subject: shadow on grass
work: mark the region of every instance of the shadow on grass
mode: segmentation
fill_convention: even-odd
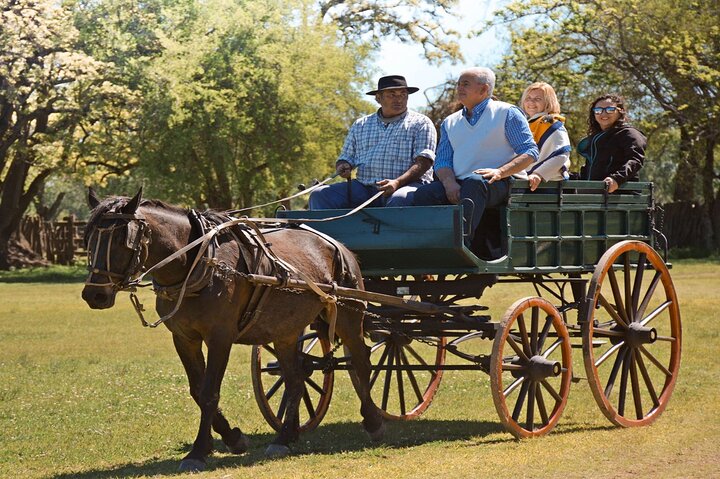
[[[498,422],[476,421],[452,421],[420,420],[411,422],[392,422],[387,424],[387,430],[384,440],[376,444],[372,444],[359,423],[338,423],[319,426],[315,431],[301,435],[300,440],[292,445],[293,456],[358,452],[388,449],[401,449],[439,441],[464,441],[471,440],[483,443],[494,443],[511,442],[515,440],[508,434],[506,439],[488,441],[481,439],[504,430]],[[168,459],[148,460],[148,462],[119,465],[105,469],[94,469],[83,472],[65,473],[51,476],[56,479],[77,479],[131,477],[178,474],[179,458]],[[251,445],[249,451],[242,455],[234,455],[224,452],[225,448],[221,441],[215,440],[215,447],[218,452],[209,457],[207,462],[208,470],[256,465],[271,461],[264,456],[265,449],[276,436],[270,433],[249,434]],[[177,453],[183,455],[191,449],[192,445],[187,443],[177,448]]]

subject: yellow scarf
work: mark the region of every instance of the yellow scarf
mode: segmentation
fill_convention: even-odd
[[[542,115],[528,121],[535,142],[538,143],[544,134],[547,130],[555,121],[559,121],[564,122],[566,118],[558,114],[545,114],[547,115]]]

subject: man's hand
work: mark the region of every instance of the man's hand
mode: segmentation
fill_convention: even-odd
[[[350,178],[352,171],[352,167],[349,162],[345,161],[339,161],[336,165],[336,172],[340,177],[345,178]]]
[[[502,173],[500,169],[492,168],[485,168],[479,169],[473,172],[482,176],[491,184],[502,179],[503,178]]]
[[[618,189],[619,187],[618,183],[612,178],[608,177],[603,180],[607,187],[609,193],[612,193]]]
[[[541,176],[537,174],[533,173],[528,176],[528,180],[530,189],[531,191],[535,191],[538,186],[543,180]]]
[[[453,204],[458,204],[460,201],[460,186],[458,182],[453,178],[451,179],[447,179],[442,182],[445,189],[446,196],[449,202]]]
[[[390,197],[400,187],[400,183],[397,179],[391,180],[385,179],[377,182],[376,183],[379,191],[383,191],[383,196],[386,198]]]

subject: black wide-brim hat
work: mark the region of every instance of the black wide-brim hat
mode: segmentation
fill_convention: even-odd
[[[407,86],[406,80],[403,76],[397,75],[391,75],[389,76],[381,77],[378,81],[377,89],[366,93],[368,95],[374,95],[384,90],[399,89],[406,89],[410,95],[420,90],[416,87],[411,87]]]

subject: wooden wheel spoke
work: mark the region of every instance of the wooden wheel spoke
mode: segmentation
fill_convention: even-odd
[[[404,348],[407,349],[413,357],[416,360],[421,364],[425,366],[428,366],[428,364],[423,357],[419,355],[412,346],[408,345]]]
[[[561,403],[563,400],[559,393],[547,382],[548,381],[544,379],[540,382],[542,385],[555,400],[557,403]]]
[[[563,344],[564,340],[565,339],[559,338],[555,341],[554,341],[542,355],[544,358],[548,358],[557,348]]]
[[[525,381],[521,386],[520,391],[516,400],[515,406],[513,410],[512,417],[515,422],[518,422],[518,419],[523,407],[528,390],[530,381]]]
[[[531,380],[528,390],[527,412],[526,419],[526,429],[530,431],[534,431],[534,422],[535,404],[536,400],[535,396],[536,390],[536,383]]]
[[[419,387],[418,383],[412,370],[407,370],[406,373],[419,403],[423,403],[423,395]],[[405,365],[409,365],[409,362],[407,356],[404,351],[401,350],[401,357]]]
[[[654,276],[650,283],[641,303],[637,308],[636,317],[642,318],[646,309],[649,304],[660,281],[662,275],[660,271],[656,271]]]
[[[672,376],[672,373],[653,356],[645,347],[641,345],[639,349],[650,361],[668,377]]]
[[[276,358],[277,356],[276,352],[273,347],[267,344],[263,345],[261,347],[271,354]]]
[[[604,392],[606,397],[609,397],[612,391],[618,373],[623,363],[625,356],[627,352],[627,348],[622,348],[616,358],[606,384],[605,390]]]
[[[637,270],[635,276],[632,292],[632,306],[631,311],[637,315],[640,292],[644,275],[647,254],[641,253],[639,257]],[[640,318],[640,316],[635,316],[635,318]]]
[[[277,418],[281,421],[282,421],[286,412],[287,406],[287,389],[284,389],[277,413],[276,414]]]
[[[321,395],[325,394],[325,390],[320,386],[311,378],[307,378],[304,382]]]
[[[378,362],[378,369],[374,370],[372,376],[371,376],[369,385],[371,389],[374,385],[382,370],[381,368],[388,356],[389,352],[389,347],[386,343],[382,343],[386,346]]]
[[[636,354],[636,362],[642,376],[649,395],[653,403],[653,407],[657,407],[660,403],[653,384],[649,374],[645,365],[641,354]]]
[[[595,361],[594,366],[597,368],[613,354],[625,345],[625,341],[621,341],[621,342],[613,346],[609,349],[599,358]]]
[[[281,376],[267,391],[265,395],[266,400],[270,400],[281,386],[284,384],[284,377]]]
[[[516,323],[517,323],[520,334],[521,341],[525,355],[528,357],[532,355],[531,351],[531,347],[526,326],[523,315],[521,313],[517,318]]]
[[[405,404],[404,391],[404,387],[402,377],[402,370],[398,369],[396,373],[397,384],[398,390],[398,396],[401,415],[405,415],[406,411]],[[399,368],[401,365],[401,361],[400,348],[396,348],[395,353],[395,361]]]
[[[510,394],[519,386],[526,380],[525,376],[523,376],[517,379],[506,388],[504,389],[503,394],[506,397]]]
[[[611,304],[609,302],[602,293],[598,293],[598,299],[601,304],[604,308],[610,315],[615,321],[617,323],[625,327],[629,326],[628,325],[625,319],[622,318],[618,313],[615,307]]]
[[[542,352],[544,345],[549,333],[551,326],[553,325],[552,316],[546,316],[546,320],[542,330],[539,338],[537,350],[538,354]]]
[[[547,411],[542,393],[542,387],[539,382],[536,385],[536,397],[539,411],[541,419],[543,425],[549,424],[549,419]]]
[[[630,365],[630,361],[632,353],[629,349],[625,355],[622,366],[621,380],[620,384],[620,388],[618,400],[618,412],[620,416],[625,416],[625,405],[627,390],[628,376]]]
[[[529,358],[522,349],[518,345],[514,338],[510,335],[508,335],[507,338],[507,345],[508,343],[515,352],[516,352],[519,357],[525,361],[529,361]]]
[[[630,322],[626,314],[623,298],[620,291],[615,273],[611,266],[608,272],[608,278],[609,278],[613,294],[613,296],[617,313],[621,316],[623,324],[627,325]]]
[[[312,338],[311,338],[309,342],[302,348],[302,352],[307,354],[311,351],[318,342],[320,337],[316,336]]]
[[[531,331],[530,335],[531,345],[531,356],[538,353],[538,339],[539,317],[539,307],[536,306],[532,307],[531,320]],[[534,391],[531,391],[531,392],[534,397]]]
[[[316,414],[315,412],[315,408],[313,404],[309,394],[307,388],[304,388],[303,394],[302,398],[307,411],[309,416],[312,418],[314,418]]]
[[[625,312],[629,323],[634,321],[632,305],[632,290],[631,275],[630,256],[630,252],[624,254],[624,270],[623,268],[624,276],[624,300]]]
[[[644,416],[642,405],[642,400],[640,392],[639,382],[637,369],[636,358],[637,351],[632,349],[630,359],[630,375],[636,415],[636,419],[641,420]]]
[[[672,301],[666,301],[659,306],[654,310],[646,317],[641,321],[641,326],[645,326],[656,318],[672,304]]]
[[[598,333],[603,336],[624,337],[625,337],[625,333],[621,331],[612,330],[599,328],[593,328],[593,335],[597,335]]]
[[[392,368],[394,361],[394,346],[388,346],[388,349],[393,349],[392,353],[388,354],[387,359],[388,371],[387,369],[384,382],[384,386],[382,398],[382,404],[381,408],[386,411],[389,397],[390,385],[391,387]]]

